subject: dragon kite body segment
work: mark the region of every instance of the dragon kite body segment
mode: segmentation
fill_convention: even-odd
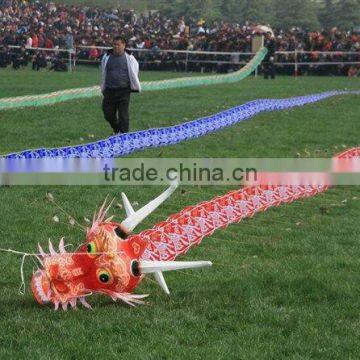
[[[292,202],[299,199],[313,196],[328,189],[328,185],[289,185],[283,186],[271,185],[248,186],[194,206],[187,207],[177,214],[170,216],[167,220],[156,225],[152,229],[143,231],[135,235],[130,235],[134,228],[172,194],[177,186],[176,180],[165,192],[138,211],[134,211],[125,195],[122,196],[127,217],[122,223],[113,222],[111,218],[105,219],[111,204],[106,208],[105,203],[94,217],[92,225],[87,231],[85,243],[75,253],[67,253],[62,239],[59,245],[59,254],[54,250],[53,245],[49,243],[49,255],[39,246],[43,268],[34,273],[32,281],[32,289],[36,300],[41,304],[52,303],[57,309],[60,305],[64,310],[70,305],[75,308],[78,300],[86,307],[90,307],[85,298],[89,295],[95,293],[105,294],[116,300],[120,299],[130,305],[142,304],[146,295],[134,295],[133,291],[147,274],[153,273],[156,280],[164,291],[170,294],[162,273],[165,271],[190,268],[206,267],[211,265],[210,261],[182,262],[174,261],[177,257],[186,253],[192,246],[200,244],[203,238],[212,234],[216,230],[250,217],[271,207]],[[360,148],[355,148],[338,155],[335,159],[360,158]]]
[[[54,158],[64,159],[75,158],[113,158],[122,157],[138,151],[142,151],[149,148],[165,147],[189,140],[202,137],[224,128],[229,127],[253,117],[260,113],[268,111],[277,111],[289,109],[317,102],[335,96],[350,94],[355,95],[359,95],[360,91],[345,91],[333,91],[303,96],[293,97],[281,99],[258,99],[224,111],[214,115],[168,127],[156,128],[112,136],[106,139],[86,144],[56,148],[43,148],[32,150],[27,150],[16,153],[7,154],[0,158],[9,159],[31,159]]]
[[[77,158],[87,159],[98,158],[113,158],[125,156],[130,154],[150,148],[154,148],[173,145],[185,141],[201,137],[227,127],[232,126],[242,121],[252,118],[256,115],[266,111],[277,111],[289,109],[314,103],[334,96],[350,94],[359,95],[360,91],[335,90],[322,93],[303,96],[299,96],[282,99],[257,99],[224,111],[214,115],[168,127],[141,130],[136,132],[112,136],[106,139],[86,144],[49,149],[45,148],[23,151],[6,155],[0,158],[11,159],[31,159],[54,158],[64,159]]]
[[[166,90],[198,86],[202,86],[219,84],[234,83],[242,80],[249,76],[260,65],[267,53],[267,49],[262,47],[246,65],[236,72],[228,74],[187,77],[155,81],[143,82],[142,87],[144,91]],[[76,99],[93,98],[101,95],[100,86],[92,86],[92,87],[72,89],[58,91],[46,94],[32,95],[9,98],[0,98],[0,111],[10,109],[28,107],[35,107],[59,103]]]

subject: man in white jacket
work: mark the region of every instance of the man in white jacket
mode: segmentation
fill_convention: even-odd
[[[103,57],[101,67],[102,72],[101,83],[101,89],[104,97],[103,102],[103,111],[105,119],[109,122],[115,134],[120,133],[125,133],[129,131],[129,105],[131,92],[141,92],[141,87],[139,77],[139,65],[135,57],[126,51],[126,40],[122,37],[115,37],[113,41],[113,49],[107,52]]]

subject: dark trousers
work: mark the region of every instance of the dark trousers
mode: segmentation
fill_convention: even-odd
[[[271,79],[275,79],[275,66],[274,61],[273,61],[269,59],[268,60],[264,60],[263,64],[264,72],[264,78],[267,79],[268,79],[270,75]]]
[[[20,68],[21,67],[26,67],[28,63],[26,60],[22,59],[14,59],[13,62],[13,68],[16,70]]]
[[[37,71],[38,71],[42,68],[46,68],[47,67],[47,63],[45,59],[37,59],[33,62],[32,66],[32,70]]]
[[[129,108],[131,90],[127,88],[123,89],[119,88],[117,89],[105,89],[103,93],[104,97],[102,106],[105,119],[109,122],[115,134],[116,133],[125,133],[129,132]]]

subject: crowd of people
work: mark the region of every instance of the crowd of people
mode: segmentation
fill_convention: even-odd
[[[111,35],[118,34],[125,36],[128,40],[128,47],[139,50],[137,55],[143,68],[170,68],[181,69],[184,65],[184,55],[167,53],[161,50],[177,50],[231,52],[251,52],[251,39],[257,24],[251,23],[237,24],[220,21],[207,22],[203,19],[171,19],[158,12],[138,14],[131,10],[123,11],[116,9],[108,10],[95,7],[80,7],[54,4],[36,0],[0,0],[0,46],[6,49],[1,51],[6,54],[0,55],[0,66],[5,66],[7,56],[16,61],[17,54],[10,48],[15,45],[24,46],[25,50],[18,50],[17,53],[23,52],[30,48],[65,49],[77,48],[76,58],[85,61],[98,61],[104,52],[96,47],[111,46]],[[354,31],[346,31],[335,28],[316,32],[312,32],[298,28],[288,30],[274,29],[276,51],[299,51],[298,62],[347,61],[360,61],[360,34]],[[229,57],[216,57],[190,56],[189,65],[191,70],[202,68],[212,71],[219,69],[219,61],[228,61]],[[292,54],[283,54],[277,56],[277,62],[283,63],[295,61]],[[50,53],[41,56],[39,52],[32,55],[33,59],[40,56],[58,58],[60,54]],[[325,66],[321,72],[339,71],[339,66]],[[338,52],[331,55],[319,53],[325,51]],[[341,52],[354,52],[350,55],[345,55]],[[145,49],[149,52],[140,52]]]
[[[42,69],[48,69],[48,71],[67,71],[67,64],[64,62],[66,54],[59,52],[51,53],[47,53],[43,51],[38,51],[32,52],[31,49],[26,48],[23,44],[18,48],[9,48],[6,46],[0,49],[0,68],[5,68],[12,65],[13,69],[16,70],[27,67],[31,62],[33,70],[38,71]]]

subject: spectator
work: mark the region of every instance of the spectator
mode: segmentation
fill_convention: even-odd
[[[34,56],[33,60],[32,69],[36,71],[38,71],[42,69],[47,67],[47,62],[46,57],[42,51],[40,51]]]
[[[356,66],[354,65],[350,67],[348,73],[348,77],[350,78],[357,77],[359,73],[359,68]]]
[[[108,52],[103,58],[102,63],[102,73],[101,88],[103,95],[103,111],[105,119],[109,122],[113,130],[114,134],[121,133],[125,133],[129,132],[129,105],[131,92],[139,92],[141,88],[140,82],[138,77],[139,69],[138,63],[134,56],[126,52],[126,40],[122,37],[115,37],[113,43],[113,49]]]
[[[65,39],[66,47],[66,49],[73,49],[74,47],[74,38],[71,32],[71,28],[69,28]]]
[[[39,40],[38,36],[34,33],[32,35],[32,47],[34,48],[38,48],[39,46]]]
[[[0,51],[0,68],[5,68],[9,65],[11,64],[11,56],[8,48],[6,47],[5,47],[1,50]]]
[[[95,44],[92,45],[94,46],[90,49],[89,54],[89,56],[88,56],[90,60],[95,60],[99,59],[100,55],[100,51],[95,47]]]
[[[158,49],[213,51],[222,52],[251,52],[251,37],[257,24],[247,22],[243,24],[230,23],[225,21],[207,21],[203,19],[171,19],[158,12],[137,15],[132,11],[111,10],[95,7],[70,6],[47,3],[42,0],[2,0],[0,4],[0,45],[24,45],[35,48],[44,47],[52,49],[56,47],[69,49],[79,45],[111,46],[110,34],[120,34],[129,39],[128,46],[133,48],[144,49],[156,49],[157,62],[161,58],[162,64],[180,64],[184,62],[184,56],[159,53]],[[319,31],[308,31],[295,27],[287,31],[276,29],[274,39],[276,51],[299,51],[299,62],[348,61],[359,61],[360,45],[360,36],[358,32],[342,31],[336,28]],[[81,59],[100,59],[104,52],[96,52],[92,50],[80,50]],[[293,62],[295,57],[289,53],[278,56],[278,62]],[[150,54],[141,53],[140,60],[154,63],[154,51]],[[335,73],[339,71],[339,67],[326,66],[322,68],[324,72],[330,72]],[[217,66],[210,63],[205,66],[209,71],[213,71]],[[336,51],[337,55],[319,54],[324,51]],[[192,63],[192,69],[198,69],[199,64]],[[347,51],[355,52],[353,55],[343,55]],[[220,60],[224,58],[214,57],[210,60]],[[196,60],[204,60],[200,55]],[[318,71],[319,67],[313,67],[314,71]],[[306,68],[299,67],[300,72]]]
[[[21,46],[19,50],[18,48],[13,55],[12,64],[13,62],[13,69],[16,70],[17,70],[21,67],[23,68],[27,66],[30,59],[30,55],[28,51],[26,50],[25,46]]]
[[[266,47],[268,51],[265,57],[263,62],[264,74],[264,78],[267,79],[271,76],[271,79],[275,79],[275,64],[274,66],[275,60],[275,43],[274,38],[271,32],[268,32],[265,37],[265,47]]]
[[[67,71],[67,67],[62,61],[62,59],[60,55],[55,55],[52,60],[51,62],[51,66],[49,69],[49,71],[59,71],[59,72],[63,71]]]
[[[31,36],[30,35],[27,39],[26,44],[26,48],[32,48],[33,40]]]

